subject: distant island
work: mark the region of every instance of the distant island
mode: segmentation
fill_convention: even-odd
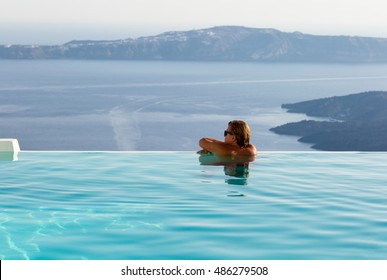
[[[291,104],[283,104],[282,107],[292,113],[304,113],[309,116],[329,118],[329,121],[318,121],[306,120],[294,123],[290,123],[269,129],[278,134],[301,136],[299,141],[313,144],[312,148],[320,150],[331,151],[387,151],[387,91],[375,91],[373,92],[366,92],[337,97],[324,98]]]
[[[272,29],[264,29],[235,26],[221,26],[205,29],[176,32],[167,32],[154,36],[142,37],[134,39],[130,38],[110,41],[72,41],[62,45],[43,46],[39,45],[0,45],[0,59],[83,59],[114,60],[161,60],[184,61],[222,61],[308,63],[387,63],[387,38],[378,38],[351,36],[320,36],[305,34],[299,32],[287,33]]]

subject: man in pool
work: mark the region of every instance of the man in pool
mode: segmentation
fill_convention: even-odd
[[[227,130],[224,131],[224,141],[219,140],[211,138],[203,138],[199,140],[199,146],[203,149],[197,152],[200,154],[212,153],[218,156],[225,157],[254,157],[257,153],[256,149],[254,145],[250,144],[250,129],[246,122],[239,120],[233,120],[228,123]]]

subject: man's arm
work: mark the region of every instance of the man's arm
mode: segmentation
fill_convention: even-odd
[[[219,156],[228,156],[233,155],[235,151],[232,148],[232,146],[227,144],[222,141],[216,139],[210,138],[201,138],[199,142],[199,146],[203,149],[207,151],[211,152]]]

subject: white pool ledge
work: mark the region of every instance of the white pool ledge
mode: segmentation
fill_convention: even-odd
[[[14,161],[18,159],[18,154],[20,151],[20,147],[17,139],[10,138],[8,139],[0,138],[0,160],[5,161]]]

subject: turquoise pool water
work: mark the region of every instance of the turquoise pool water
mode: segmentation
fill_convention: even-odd
[[[202,165],[199,161],[199,156],[193,152],[131,152],[127,153],[91,152],[20,152],[18,162],[0,161],[0,259],[180,259],[387,259],[387,153],[263,153],[247,166]]]

